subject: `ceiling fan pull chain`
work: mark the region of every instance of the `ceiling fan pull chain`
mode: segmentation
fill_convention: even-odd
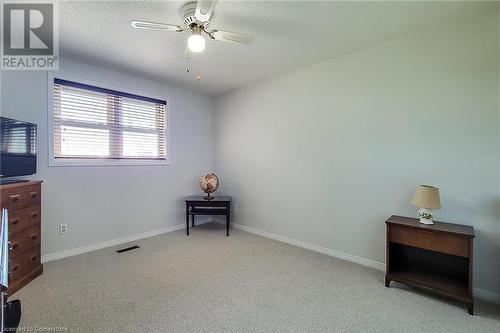
[[[197,60],[198,64],[197,62],[198,67],[197,65],[198,68],[196,77],[197,81],[201,81],[201,60],[199,57]]]

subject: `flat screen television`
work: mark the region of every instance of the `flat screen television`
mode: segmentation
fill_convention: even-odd
[[[4,117],[0,117],[0,142],[1,146],[0,163],[0,183],[12,182],[12,179],[3,179],[6,177],[12,177],[36,174],[36,148],[37,126],[36,124],[21,121]]]

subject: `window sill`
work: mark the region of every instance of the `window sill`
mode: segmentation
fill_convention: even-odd
[[[49,161],[49,167],[81,167],[104,166],[170,166],[171,164],[170,160],[137,160],[115,159],[80,159],[51,158]]]

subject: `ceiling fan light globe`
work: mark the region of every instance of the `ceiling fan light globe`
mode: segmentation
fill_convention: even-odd
[[[199,34],[193,34],[188,38],[188,42],[187,40],[189,51],[197,53],[202,52],[205,48],[205,38]]]

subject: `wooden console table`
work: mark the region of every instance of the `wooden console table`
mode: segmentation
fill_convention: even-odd
[[[229,229],[231,209],[231,196],[217,196],[210,200],[206,200],[201,196],[190,196],[185,198],[186,212],[186,234],[189,235],[189,217],[192,216],[192,227],[196,226],[195,225],[195,215],[226,216],[226,236],[229,236]]]
[[[386,272],[385,284],[388,288],[391,281],[396,281],[437,295],[447,297],[467,304],[469,314],[473,315],[473,297],[472,293],[473,271],[473,242],[474,232],[473,227],[464,225],[436,222],[432,225],[421,224],[418,219],[399,216],[392,216],[386,221],[387,231]]]

